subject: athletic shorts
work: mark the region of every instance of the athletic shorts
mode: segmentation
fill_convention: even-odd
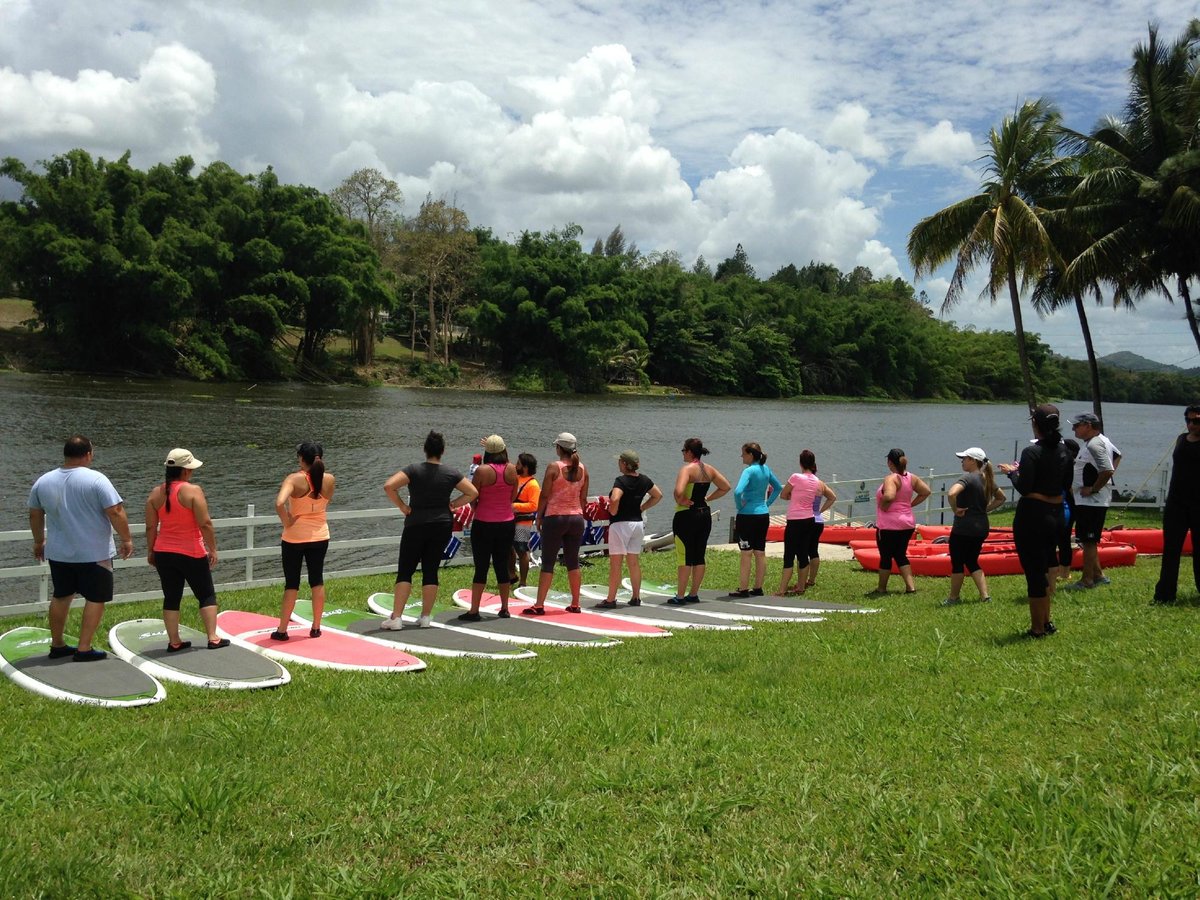
[[[163,610],[176,611],[180,609],[185,581],[202,608],[215,605],[215,589],[207,556],[194,557],[172,552],[155,552],[155,567],[158,573],[164,597]]]
[[[113,574],[110,561],[106,564],[96,562],[82,563],[61,562],[49,560],[53,592],[54,598],[65,598],[80,595],[90,602],[105,603],[111,601],[113,596]]]
[[[672,521],[672,527],[675,537],[677,566],[686,567],[705,565],[707,543],[712,527],[711,511],[708,506],[683,509],[676,511]]]
[[[281,541],[281,549],[282,567],[285,581],[284,586],[286,590],[298,590],[300,586],[302,563],[307,567],[309,587],[318,587],[323,585],[323,566],[330,540],[326,539],[321,541],[307,542],[295,542]]]
[[[439,569],[444,551],[453,533],[452,522],[440,523],[406,524],[402,532],[398,558],[396,583],[412,583],[414,573],[419,564],[421,569],[423,585],[437,585],[439,581]]]
[[[907,555],[907,549],[915,529],[877,529],[876,534],[877,546],[880,553],[880,572],[890,573],[893,561],[899,569],[910,564]]]
[[[1098,543],[1101,539],[1102,533],[1108,507],[1089,506],[1076,504],[1074,511],[1075,531],[1076,539],[1081,543]]]
[[[504,522],[486,522],[476,519],[472,526],[471,546],[474,563],[474,584],[486,584],[489,560],[495,573],[497,585],[510,584],[509,556],[514,540],[515,523],[512,519]]]
[[[1050,504],[1022,496],[1018,502],[1013,523],[1013,535],[1018,555],[1027,583],[1027,597],[1039,599],[1047,596],[1049,583],[1047,579],[1048,570],[1057,566],[1058,533],[1062,518],[1061,503]]]
[[[610,523],[608,530],[609,555],[640,555],[644,537],[644,521],[622,521]]]
[[[965,569],[968,574],[972,574],[980,569],[978,560],[985,539],[985,535],[973,536],[956,534],[952,531],[949,537],[949,553],[951,561],[951,571],[955,574],[960,573]]]
[[[521,553],[525,553],[529,552],[529,545],[533,530],[533,521],[521,521],[517,520],[515,524],[513,547],[516,552]]]
[[[735,521],[735,534],[740,550],[764,552],[770,521],[769,514],[738,514]]]
[[[814,529],[811,536],[811,540],[808,554],[811,560],[819,560],[820,538],[825,526],[825,522],[816,522],[814,518]]]

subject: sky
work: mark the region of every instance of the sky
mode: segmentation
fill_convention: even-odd
[[[617,227],[644,252],[675,251],[689,267],[701,254],[713,268],[741,243],[760,278],[789,263],[829,262],[846,272],[861,264],[878,276],[913,278],[905,252],[908,232],[920,219],[977,191],[988,132],[1024,100],[1044,96],[1058,105],[1068,126],[1086,131],[1104,116],[1121,114],[1132,50],[1154,21],[1171,41],[1200,13],[1200,0],[1066,2],[969,0],[948,4],[894,0],[691,2],[530,0],[247,2],[228,0],[0,0],[0,153],[32,164],[78,146],[111,160],[129,150],[140,169],[187,154],[202,166],[218,159],[252,175],[271,165],[282,180],[329,190],[358,168],[376,168],[399,184],[411,215],[427,194],[447,198],[502,238],[578,223],[585,248]],[[1133,312],[1096,305],[1088,310],[1098,354],[1126,350],[1182,367],[1200,366],[1200,357],[1178,306],[1150,296]],[[1010,303],[977,299],[983,280],[976,278],[947,318],[978,329],[1012,329]],[[1064,356],[1085,357],[1078,321],[1072,309],[1041,320],[1026,307],[1026,326]],[[940,313],[949,269],[916,284]]]

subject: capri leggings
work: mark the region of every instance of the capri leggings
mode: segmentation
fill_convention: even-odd
[[[1047,572],[1057,565],[1058,534],[1062,521],[1061,504],[1050,504],[1023,496],[1018,502],[1013,523],[1013,531],[1018,557],[1026,577],[1028,597],[1041,599],[1047,596],[1048,587]]]
[[[810,561],[819,559],[820,538],[825,526],[824,522],[818,522],[814,519],[813,521],[814,525],[808,550]]]
[[[737,514],[735,525],[736,536],[741,549],[755,551],[765,551],[767,534],[770,522],[769,514]]]
[[[790,519],[786,521],[784,540],[784,552],[783,569],[789,569],[793,568],[793,561],[802,569],[808,566],[810,561],[810,549],[813,542],[812,532],[816,523],[813,518],[806,519]]]
[[[544,516],[541,527],[542,572],[554,572],[558,555],[561,548],[565,565],[568,572],[580,569],[579,554],[585,525],[585,521],[582,515]]]
[[[965,569],[967,573],[972,574],[981,568],[978,559],[985,539],[985,535],[973,536],[956,534],[952,532],[949,537],[949,551],[952,573],[959,573]]]
[[[194,557],[172,552],[155,552],[155,564],[164,596],[163,609],[169,611],[176,611],[180,609],[185,581],[202,608],[216,605],[215,590],[207,556]]]
[[[504,522],[483,522],[476,519],[472,526],[471,540],[472,552],[475,564],[474,584],[486,584],[489,559],[496,576],[497,585],[510,584],[509,554],[514,542],[515,521],[511,520]]]
[[[880,557],[880,572],[890,572],[893,561],[899,569],[910,564],[907,556],[907,548],[915,529],[877,529],[876,536]]]
[[[420,565],[423,585],[437,585],[439,581],[439,569],[444,551],[451,538],[453,527],[451,522],[429,523],[413,525],[406,524],[402,533],[398,559],[396,583],[411,583],[417,566]]]
[[[302,562],[307,568],[309,587],[318,587],[323,585],[323,565],[330,541],[326,540],[311,542],[295,542],[281,541],[282,566],[285,582],[285,590],[298,590],[300,586]]]
[[[709,506],[677,510],[673,517],[672,528],[675,535],[675,542],[677,565],[690,567],[704,565],[707,543],[712,527],[711,512]]]

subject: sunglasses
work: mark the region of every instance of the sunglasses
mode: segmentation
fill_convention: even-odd
[[[1185,420],[1187,424],[1200,424],[1200,417],[1185,416]]]

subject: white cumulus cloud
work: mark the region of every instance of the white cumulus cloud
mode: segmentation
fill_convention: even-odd
[[[904,165],[930,165],[948,167],[957,167],[979,156],[974,141],[969,132],[956,130],[950,121],[943,119],[932,127],[918,134],[912,145],[904,155],[903,160]]]

